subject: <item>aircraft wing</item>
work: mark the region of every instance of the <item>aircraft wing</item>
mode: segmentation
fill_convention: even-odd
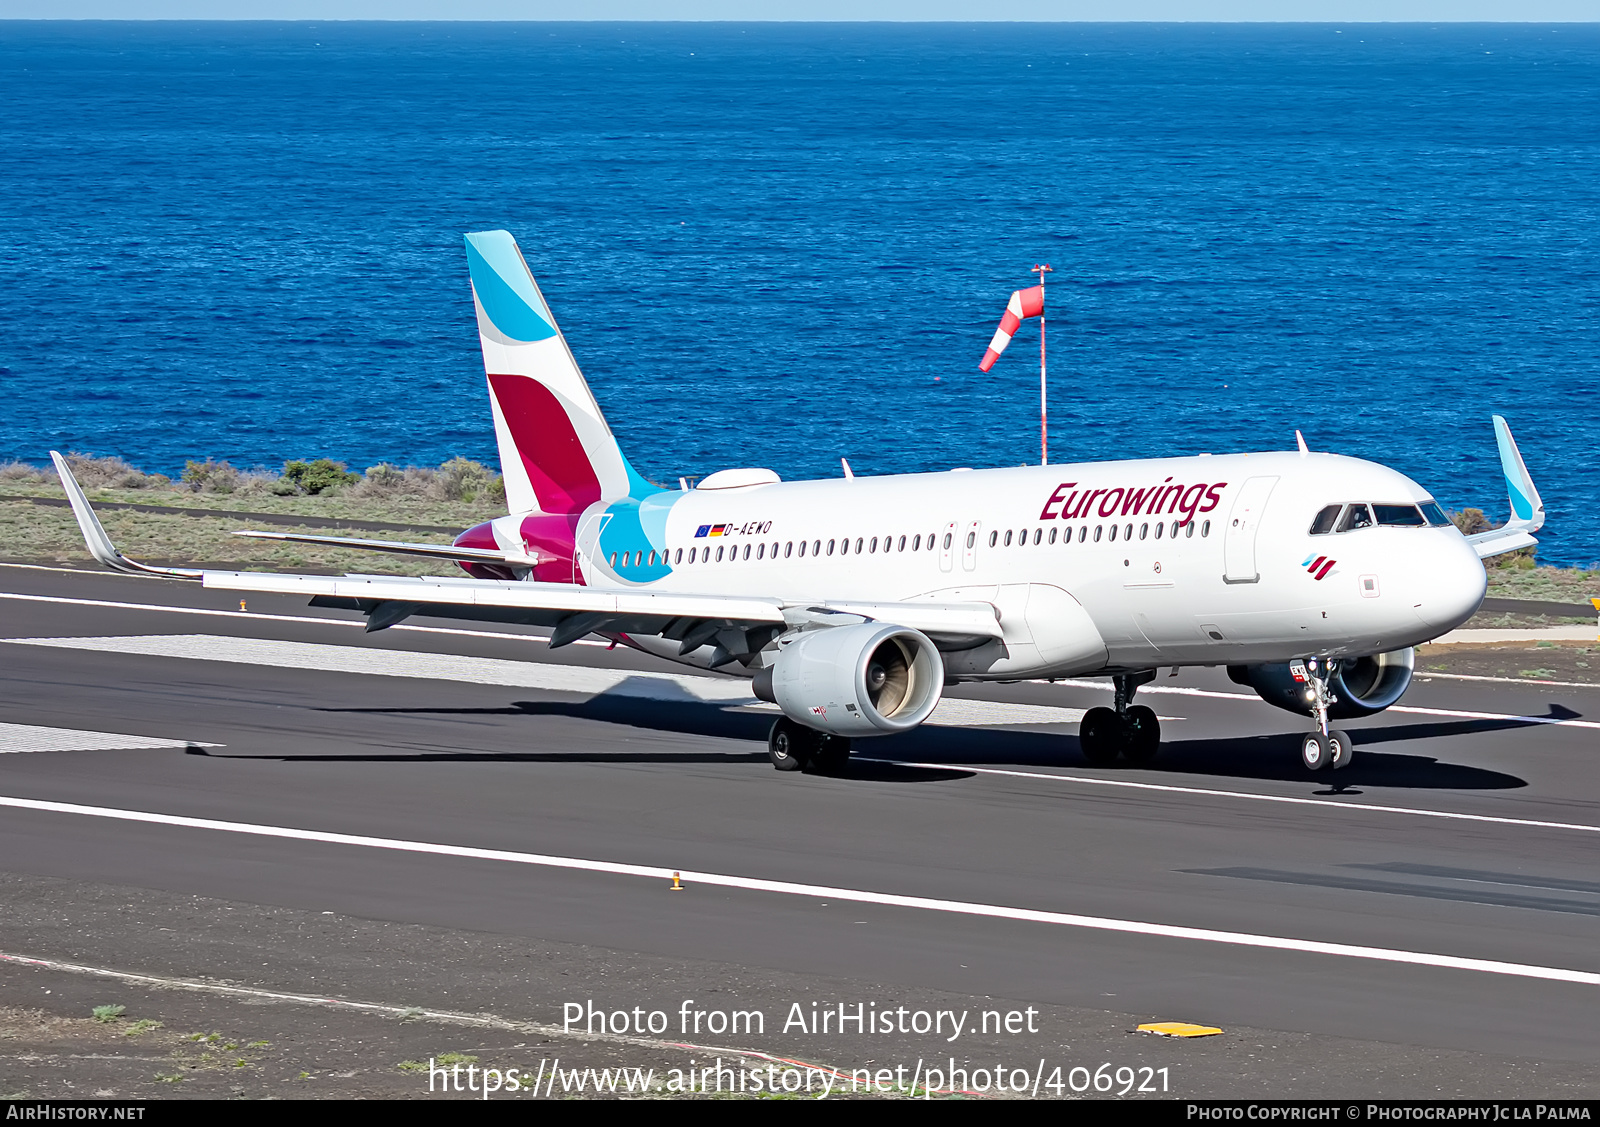
[[[1481,559],[1537,545],[1538,541],[1532,534],[1540,529],[1546,520],[1544,506],[1503,416],[1495,415],[1493,419],[1502,466],[1507,485],[1512,518],[1504,526],[1467,537]]]
[[[454,561],[500,563],[524,569],[531,568],[539,562],[537,557],[517,553],[452,545],[421,544],[350,537],[325,536],[309,534],[246,530],[237,532],[233,535],[262,539],[325,545],[329,546],[419,556]]]
[[[128,559],[116,549],[61,455],[51,452],[91,555],[113,570],[194,580],[212,589],[305,596],[316,606],[356,610],[368,616],[367,631],[381,630],[415,614],[553,627],[550,645],[557,648],[592,632],[656,635],[679,641],[685,654],[706,643],[720,645],[732,658],[757,651],[778,632],[807,623],[876,620],[921,630],[938,642],[964,646],[1003,636],[994,607],[987,603],[888,602],[869,604],[785,600],[777,597],[615,590],[546,582],[442,577],[338,576],[153,567]],[[348,538],[255,533],[266,538],[298,540],[383,551],[438,552],[442,558],[510,560],[509,554]]]

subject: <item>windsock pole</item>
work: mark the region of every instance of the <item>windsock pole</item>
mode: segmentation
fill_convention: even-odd
[[[1045,275],[1054,271],[1049,264],[1036,264],[1030,271],[1038,274],[1041,299],[1040,320],[1041,325],[1040,342],[1040,398],[1041,420],[1041,465],[1048,465],[1047,403],[1045,317],[1043,302]]]

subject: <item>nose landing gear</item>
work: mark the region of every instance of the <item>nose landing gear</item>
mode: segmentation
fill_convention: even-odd
[[[1301,752],[1303,765],[1309,770],[1320,770],[1331,766],[1336,769],[1348,766],[1353,758],[1354,746],[1347,732],[1329,727],[1329,708],[1337,699],[1328,688],[1328,682],[1337,669],[1337,659],[1310,658],[1305,661],[1295,660],[1290,663],[1290,672],[1296,681],[1305,685],[1306,702],[1317,725],[1317,730],[1306,735],[1302,741]]]
[[[1160,744],[1160,725],[1155,712],[1146,706],[1130,704],[1137,688],[1155,678],[1155,669],[1113,676],[1115,691],[1114,708],[1099,707],[1088,710],[1079,725],[1080,749],[1092,765],[1109,766],[1120,755],[1132,765],[1141,766],[1150,762],[1158,751]]]

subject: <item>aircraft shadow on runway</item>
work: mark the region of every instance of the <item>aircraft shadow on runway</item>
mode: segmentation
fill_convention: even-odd
[[[1342,791],[1364,784],[1391,788],[1468,790],[1513,789],[1527,786],[1526,781],[1508,773],[1438,760],[1430,756],[1375,750],[1375,745],[1537,727],[1537,720],[1511,719],[1470,719],[1363,727],[1353,733],[1358,751],[1354,764],[1336,773],[1307,771],[1299,761],[1299,733],[1166,741],[1157,760],[1141,772],[1290,781],[1325,781]],[[1025,731],[1014,728],[961,728],[927,724],[909,733],[856,743],[857,758],[849,767],[849,776],[867,781],[949,781],[970,776],[961,765],[1087,768],[1076,736],[1059,731]],[[710,738],[764,742],[772,720],[771,713],[724,708],[714,704],[664,701],[602,695],[586,701],[518,701],[492,708],[352,708],[321,711],[395,715],[560,716]],[[764,762],[764,752],[745,755],[710,752],[699,754],[665,749],[658,753],[576,751],[439,753],[432,758],[465,760],[571,762]],[[1580,714],[1553,704],[1542,719],[1572,719]],[[419,759],[418,754],[339,756],[343,759]],[[948,768],[914,767],[884,761],[911,760],[925,765],[949,764]]]

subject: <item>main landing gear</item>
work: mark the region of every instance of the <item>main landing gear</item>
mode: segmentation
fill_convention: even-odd
[[[1115,692],[1114,708],[1097,707],[1087,711],[1080,724],[1079,734],[1081,750],[1090,763],[1099,766],[1109,766],[1120,755],[1132,765],[1143,766],[1154,758],[1160,746],[1160,725],[1155,712],[1146,706],[1129,706],[1137,688],[1155,678],[1154,669],[1113,676]]]
[[[1305,684],[1306,701],[1318,728],[1305,736],[1301,746],[1302,762],[1307,769],[1315,771],[1329,767],[1342,768],[1349,765],[1353,758],[1354,746],[1347,732],[1329,727],[1329,708],[1337,699],[1328,688],[1329,680],[1337,670],[1337,659],[1310,658],[1303,662],[1297,660],[1290,663],[1290,672],[1296,681]]]
[[[781,771],[811,770],[825,774],[840,774],[847,766],[851,750],[850,739],[820,732],[797,723],[786,717],[780,717],[771,728],[768,741],[769,757],[775,769]]]

